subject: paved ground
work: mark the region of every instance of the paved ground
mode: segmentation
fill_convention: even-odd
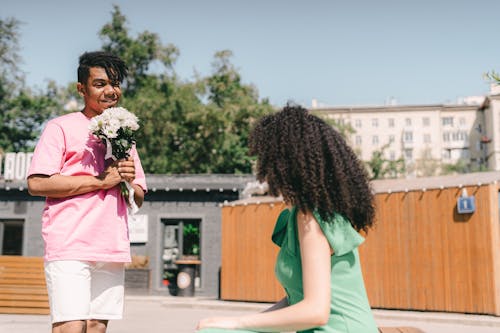
[[[111,322],[107,333],[193,333],[198,320],[204,317],[216,315],[237,315],[259,311],[269,306],[269,304],[238,302],[228,302],[201,298],[145,296],[127,296],[125,306],[125,315],[123,320]],[[374,310],[375,318],[379,326],[410,326],[419,328],[426,333],[500,333],[500,317],[489,316],[423,312]],[[0,333],[37,333],[50,332],[49,316],[21,315],[0,315]]]

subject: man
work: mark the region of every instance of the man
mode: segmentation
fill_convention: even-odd
[[[100,114],[106,109],[117,105],[121,96],[120,84],[127,75],[127,67],[120,58],[105,52],[89,52],[82,55],[79,60],[77,90],[84,100],[85,105],[82,111],[63,115],[48,122],[36,147],[28,174],[28,188],[31,195],[47,197],[42,217],[42,234],[45,245],[45,272],[49,297],[53,333],[101,333],[106,332],[108,320],[122,318],[124,291],[124,262],[130,262],[130,247],[127,222],[127,204],[120,192],[120,182],[124,180],[131,183],[135,191],[134,197],[138,206],[142,205],[146,188],[145,177],[135,146],[131,151],[130,159],[118,161],[105,160],[106,147],[88,129],[91,118]]]

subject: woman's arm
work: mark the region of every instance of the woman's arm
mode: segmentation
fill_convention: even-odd
[[[265,332],[297,331],[325,325],[328,321],[330,310],[330,302],[331,250],[328,242],[319,225],[311,213],[304,214],[299,213],[297,217],[298,237],[299,237],[302,263],[304,299],[296,304],[272,311],[238,317],[226,317],[208,318],[200,321],[197,328],[213,327],[233,329],[250,329]]]

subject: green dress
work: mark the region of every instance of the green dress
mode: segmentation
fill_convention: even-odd
[[[331,258],[331,296],[330,317],[327,325],[299,332],[303,333],[317,333],[321,332],[334,333],[379,333],[371,311],[364,286],[357,247],[365,240],[352,226],[346,218],[335,213],[329,221],[324,221],[316,212],[314,215],[334,252]],[[275,268],[275,273],[279,281],[286,291],[288,302],[291,305],[303,300],[302,275],[300,252],[296,222],[297,210],[294,206],[291,210],[285,209],[278,218],[272,237],[273,242],[281,248],[278,255]],[[208,333],[255,332],[250,330],[203,329],[199,332]]]

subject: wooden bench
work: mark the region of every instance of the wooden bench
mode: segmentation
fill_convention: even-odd
[[[379,327],[379,332],[382,333],[424,333],[423,331],[417,328],[411,327]]]
[[[0,313],[9,314],[49,314],[49,306],[44,273],[44,263],[43,258],[39,257],[7,256],[0,256]]]

